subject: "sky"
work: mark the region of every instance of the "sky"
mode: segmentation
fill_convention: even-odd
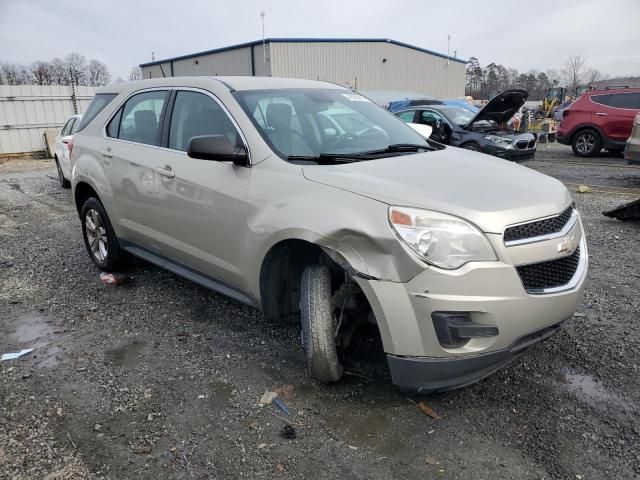
[[[260,12],[265,11],[265,36],[270,37],[339,37],[343,38],[374,37],[389,38],[440,52],[447,53],[447,35],[451,35],[451,54],[456,51],[459,58],[477,57],[482,65],[494,62],[519,71],[561,69],[569,55],[578,54],[586,58],[587,65],[611,77],[640,75],[640,0],[537,0],[533,2],[486,0],[398,0],[394,1],[366,0],[237,0],[233,2],[217,0],[0,0],[0,60],[28,64],[37,60],[50,60],[74,51],[106,63],[113,77],[127,78],[132,66],[150,61],[152,53],[159,59],[260,39],[262,34]]]

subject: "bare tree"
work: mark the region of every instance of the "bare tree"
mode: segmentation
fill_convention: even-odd
[[[88,70],[86,58],[82,55],[74,52],[71,52],[65,59],[65,63],[66,67],[69,72],[72,81],[79,85],[87,85],[88,81]]]
[[[594,83],[604,79],[603,75],[596,69],[592,68],[588,68],[586,71],[585,75],[585,79],[586,83],[590,85]]]
[[[96,86],[102,86],[108,84],[110,80],[110,74],[106,65],[98,60],[93,59],[89,61],[88,70],[88,81],[89,85]]]
[[[17,67],[15,64],[7,63],[2,63],[0,66],[0,72],[2,76],[2,83],[9,85],[17,85],[19,81],[19,72]]]
[[[571,91],[576,91],[577,87],[582,83],[585,72],[586,59],[578,54],[573,54],[566,61],[563,71],[566,81],[567,86],[570,87]]]
[[[39,85],[51,85],[53,82],[53,78],[51,69],[51,65],[47,62],[39,61],[35,61],[31,66],[31,74],[33,77],[35,83]]]
[[[50,63],[51,74],[52,78],[52,83],[59,85],[69,85],[69,71],[65,64],[63,60],[59,58],[54,58]]]
[[[133,81],[140,80],[143,78],[142,69],[138,66],[134,66],[131,70],[129,76],[129,81]]]

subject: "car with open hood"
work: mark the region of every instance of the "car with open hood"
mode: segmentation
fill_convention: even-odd
[[[287,348],[298,349],[314,379],[324,382],[339,382],[346,368],[353,368],[351,350],[369,332],[376,332],[386,355],[394,384],[423,392],[461,387],[487,376],[529,348],[556,333],[575,312],[583,290],[587,267],[587,246],[579,213],[563,183],[520,165],[430,141],[389,112],[359,94],[335,84],[307,80],[264,77],[175,77],[116,84],[99,89],[73,142],[71,177],[74,199],[87,252],[96,267],[107,272],[128,267],[132,254],[262,311],[264,323],[285,320],[302,342],[291,341]]]
[[[492,99],[481,109],[475,113],[466,108],[454,105],[439,105],[409,106],[393,113],[407,123],[431,125],[433,131],[431,139],[443,144],[480,152],[511,160],[528,160],[534,157],[536,150],[536,137],[530,133],[519,133],[510,128],[507,123],[524,104],[528,96],[526,90],[506,90]]]

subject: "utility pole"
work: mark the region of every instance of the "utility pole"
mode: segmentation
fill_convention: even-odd
[[[74,112],[74,114],[78,114],[77,98],[75,90],[74,74],[74,70],[71,66],[69,69],[70,75],[70,81],[72,90],[72,94],[71,98],[73,106]]]
[[[266,13],[265,11],[261,11],[260,13],[262,25],[262,34],[263,54],[263,61],[266,65],[266,54],[265,33],[265,17]]]
[[[151,53],[151,58],[152,62],[155,61],[155,53],[153,50]]]

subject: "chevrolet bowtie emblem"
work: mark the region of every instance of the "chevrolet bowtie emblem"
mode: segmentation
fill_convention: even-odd
[[[578,245],[574,235],[568,236],[563,238],[561,242],[557,246],[557,252],[562,253],[566,252],[566,253],[570,254],[574,252]]]

